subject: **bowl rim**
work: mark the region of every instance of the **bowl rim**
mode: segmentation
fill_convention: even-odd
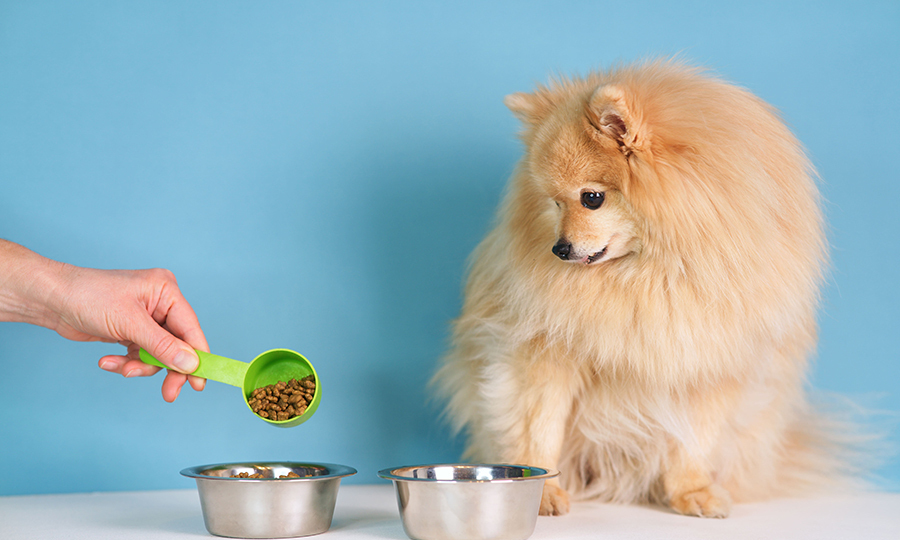
[[[494,483],[517,482],[536,480],[545,480],[558,476],[559,472],[553,469],[520,464],[504,463],[438,463],[396,467],[383,469],[378,472],[379,477],[396,481],[438,483]],[[495,479],[445,479],[415,478],[396,475],[397,471],[421,468],[435,468],[438,467],[464,467],[468,468],[479,467],[497,467],[527,469],[534,473],[529,476]]]
[[[358,472],[355,468],[345,465],[319,462],[273,461],[251,461],[247,462],[232,462],[202,465],[190,467],[181,470],[180,474],[184,476],[197,479],[221,481],[259,482],[271,481],[288,482],[296,482],[317,481],[352,476]],[[202,471],[216,468],[257,467],[267,467],[277,466],[286,467],[302,467],[327,468],[329,474],[296,478],[238,478],[204,475]]]

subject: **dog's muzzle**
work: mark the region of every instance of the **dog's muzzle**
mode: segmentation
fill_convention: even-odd
[[[552,250],[553,254],[560,258],[562,260],[568,260],[570,256],[572,249],[572,244],[565,239],[561,239],[553,246]]]

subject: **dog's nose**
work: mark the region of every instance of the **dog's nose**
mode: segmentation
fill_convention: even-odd
[[[562,260],[568,260],[573,245],[564,239],[561,239],[553,246],[552,251],[553,253]]]

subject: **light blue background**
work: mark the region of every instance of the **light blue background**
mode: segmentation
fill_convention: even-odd
[[[198,314],[213,351],[246,361],[268,348],[287,347],[306,353],[321,375],[324,397],[317,416],[299,428],[279,431],[247,413],[237,389],[212,382],[201,394],[186,389],[174,404],[163,403],[159,391],[162,376],[128,381],[98,369],[97,359],[120,346],[68,342],[48,329],[1,323],[0,494],[187,488],[193,484],[177,474],[185,466],[235,460],[315,460],[349,464],[361,471],[348,482],[373,483],[380,467],[458,459],[463,443],[450,437],[424,387],[446,345],[448,322],[458,313],[465,258],[487,230],[506,179],[521,153],[515,120],[502,104],[503,95],[532,88],[557,73],[580,73],[616,62],[679,54],[749,88],[781,110],[821,173],[835,266],[822,309],[820,350],[812,383],[888,411],[900,411],[898,351],[900,328],[900,211],[898,77],[900,70],[900,3],[856,2],[459,2],[441,6],[420,2],[41,2],[0,2],[0,235],[60,261],[100,268],[169,267]],[[900,478],[896,459],[880,471],[891,482]]]

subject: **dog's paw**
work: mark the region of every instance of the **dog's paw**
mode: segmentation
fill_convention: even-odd
[[[681,514],[704,517],[723,518],[729,515],[731,508],[731,498],[728,492],[720,486],[713,484],[698,490],[676,495],[670,499],[669,504],[673,509]]]
[[[544,483],[539,515],[562,515],[568,513],[569,509],[569,497],[565,490],[558,486]]]

